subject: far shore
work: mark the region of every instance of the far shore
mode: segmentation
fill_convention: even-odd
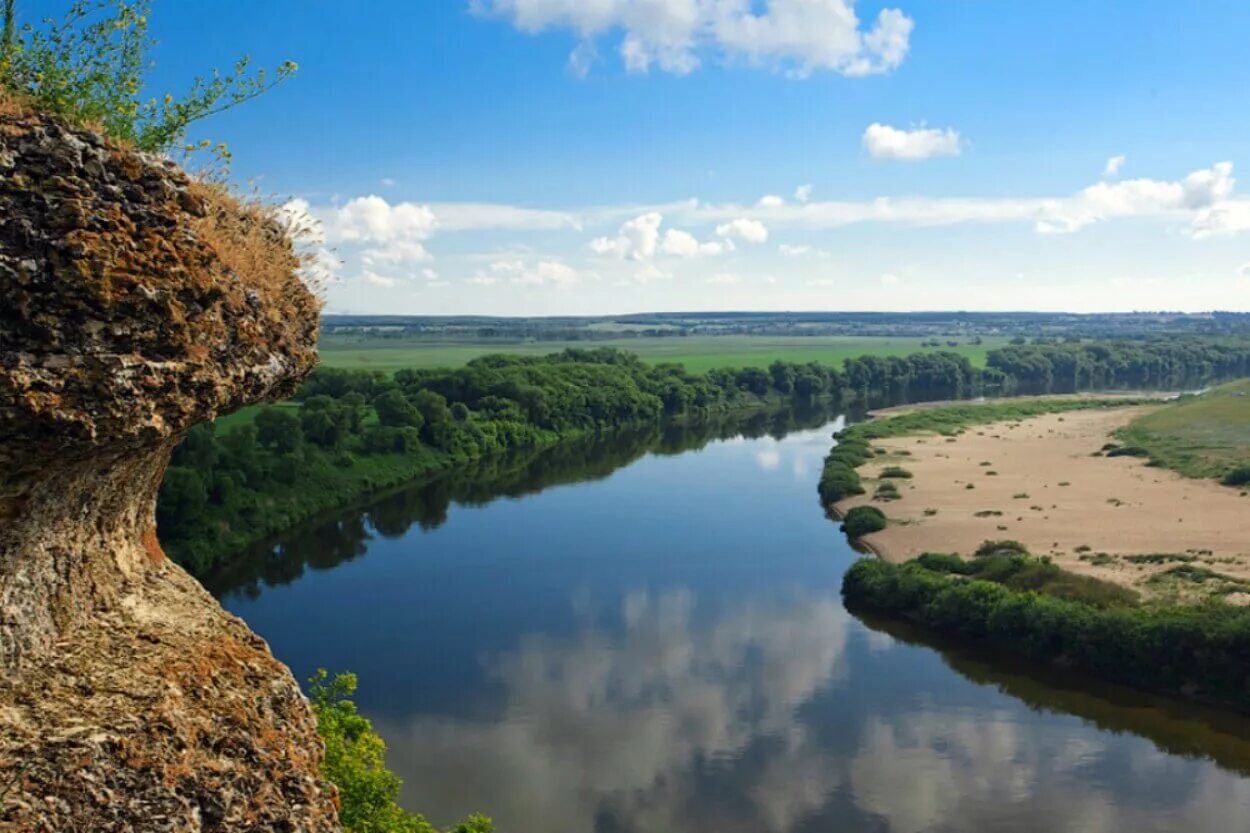
[[[929,434],[874,440],[873,445],[889,452],[859,468],[869,494],[838,503],[834,508],[843,514],[854,506],[870,504],[880,507],[890,519],[890,526],[863,539],[884,560],[901,563],[925,552],[954,552],[968,557],[986,540],[1013,539],[1024,543],[1034,555],[1048,555],[1066,569],[1113,581],[1152,594],[1155,586],[1144,584],[1153,575],[1185,563],[1250,581],[1250,497],[1211,481],[1190,479],[1131,457],[1108,458],[1097,454],[1116,429],[1155,406],[1150,405],[1049,414],[1021,421],[978,426],[955,438]],[[894,479],[902,498],[888,503],[873,502],[871,495],[885,466],[901,466],[914,474],[912,479]],[[1172,555],[1171,559],[1146,564],[1125,556]],[[1237,592],[1235,601],[1250,601],[1250,595]]]
[[[1078,401],[1127,399],[1168,401],[1180,397],[1180,392],[1158,391],[1143,392],[1137,391],[1101,391],[1063,394],[1050,394],[1004,397],[982,397],[970,399],[929,401],[895,406],[867,411],[867,415],[872,418],[897,416],[918,411],[931,410],[956,406],[979,405],[990,405],[1003,402],[1023,402],[1039,400],[1056,401]]]

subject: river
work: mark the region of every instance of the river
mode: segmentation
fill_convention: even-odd
[[[299,529],[211,585],[226,607],[246,620],[302,680],[319,667],[355,671],[361,680],[358,703],[389,744],[388,761],[405,781],[402,803],[444,826],[476,810],[492,816],[501,833],[780,833],[784,831],[1229,831],[1250,829],[1250,720],[980,657],[889,623],[861,621],[842,608],[840,575],[858,556],[818,504],[815,485],[837,421],[826,414],[756,415],[740,424],[635,434],[578,444],[404,490]]]

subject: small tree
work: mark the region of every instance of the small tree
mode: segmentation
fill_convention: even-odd
[[[286,61],[271,74],[262,69],[252,71],[249,56],[240,57],[229,74],[214,69],[208,77],[196,77],[185,95],[144,98],[144,79],[152,65],[149,55],[154,43],[147,34],[151,0],[74,0],[62,20],[46,17],[37,23],[17,24],[16,0],[3,0],[4,25],[0,29],[0,87],[32,101],[35,105],[81,124],[95,125],[108,136],[151,152],[169,152],[184,143],[189,126],[261,95],[291,77],[298,66]],[[218,155],[228,159],[226,146],[217,145]],[[209,147],[212,143],[205,141],[185,149]]]

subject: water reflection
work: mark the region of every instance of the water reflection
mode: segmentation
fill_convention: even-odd
[[[788,829],[797,818],[822,805],[836,782],[836,762],[795,718],[796,710],[834,680],[846,640],[847,617],[835,595],[798,591],[751,603],[706,621],[695,616],[696,597],[685,589],[661,593],[633,592],[599,621],[585,597],[573,601],[585,618],[577,632],[567,636],[527,635],[516,650],[488,658],[486,674],[506,691],[500,711],[481,723],[422,716],[401,724],[378,723],[391,742],[391,761],[405,777],[411,806],[446,808],[450,816],[492,795],[491,813],[514,830],[565,830]],[[726,802],[710,800],[709,789],[724,792],[737,781],[734,818],[716,818]]]
[[[786,434],[804,421],[793,415],[757,415],[744,422],[595,439],[540,455],[489,462],[477,473],[399,492],[294,536],[239,572],[223,602],[255,627],[302,678],[319,666],[360,672],[360,703],[389,744],[389,760],[405,780],[404,803],[444,825],[475,810],[489,812],[504,831],[803,833],[807,831],[1242,831],[1250,801],[1250,727],[1247,720],[980,657],[899,625],[850,616],[838,596],[841,574],[856,556],[815,505],[814,481],[834,426]]]
[[[576,632],[562,637],[536,633],[522,637],[517,648],[484,658],[484,674],[504,692],[496,711],[470,719],[423,714],[410,719],[377,721],[391,745],[391,761],[406,780],[405,801],[446,822],[490,800],[491,813],[509,830],[682,831],[959,831],[975,829],[1032,831],[1237,830],[1250,806],[1250,782],[1229,771],[1164,753],[1147,742],[1054,713],[1055,703],[1036,709],[986,687],[969,699],[967,686],[933,685],[898,689],[891,678],[900,665],[915,665],[920,648],[873,634],[849,616],[834,595],[799,588],[701,617],[696,595],[682,590],[627,593],[615,609],[576,593],[569,604],[582,620]],[[991,675],[980,682],[1021,684],[1019,675]],[[1177,728],[1158,717],[1138,728]],[[1088,708],[1098,712],[1098,697],[1087,694]]]

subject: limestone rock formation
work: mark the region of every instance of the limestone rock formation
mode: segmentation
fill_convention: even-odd
[[[318,779],[321,746],[310,709],[290,673],[243,623],[226,612],[159,549],[154,522],[155,496],[171,451],[189,426],[247,404],[288,394],[314,364],[317,301],[298,278],[298,260],[283,230],[259,213],[191,180],[173,164],[115,146],[90,133],[0,102],[0,831],[337,831],[333,789]]]

